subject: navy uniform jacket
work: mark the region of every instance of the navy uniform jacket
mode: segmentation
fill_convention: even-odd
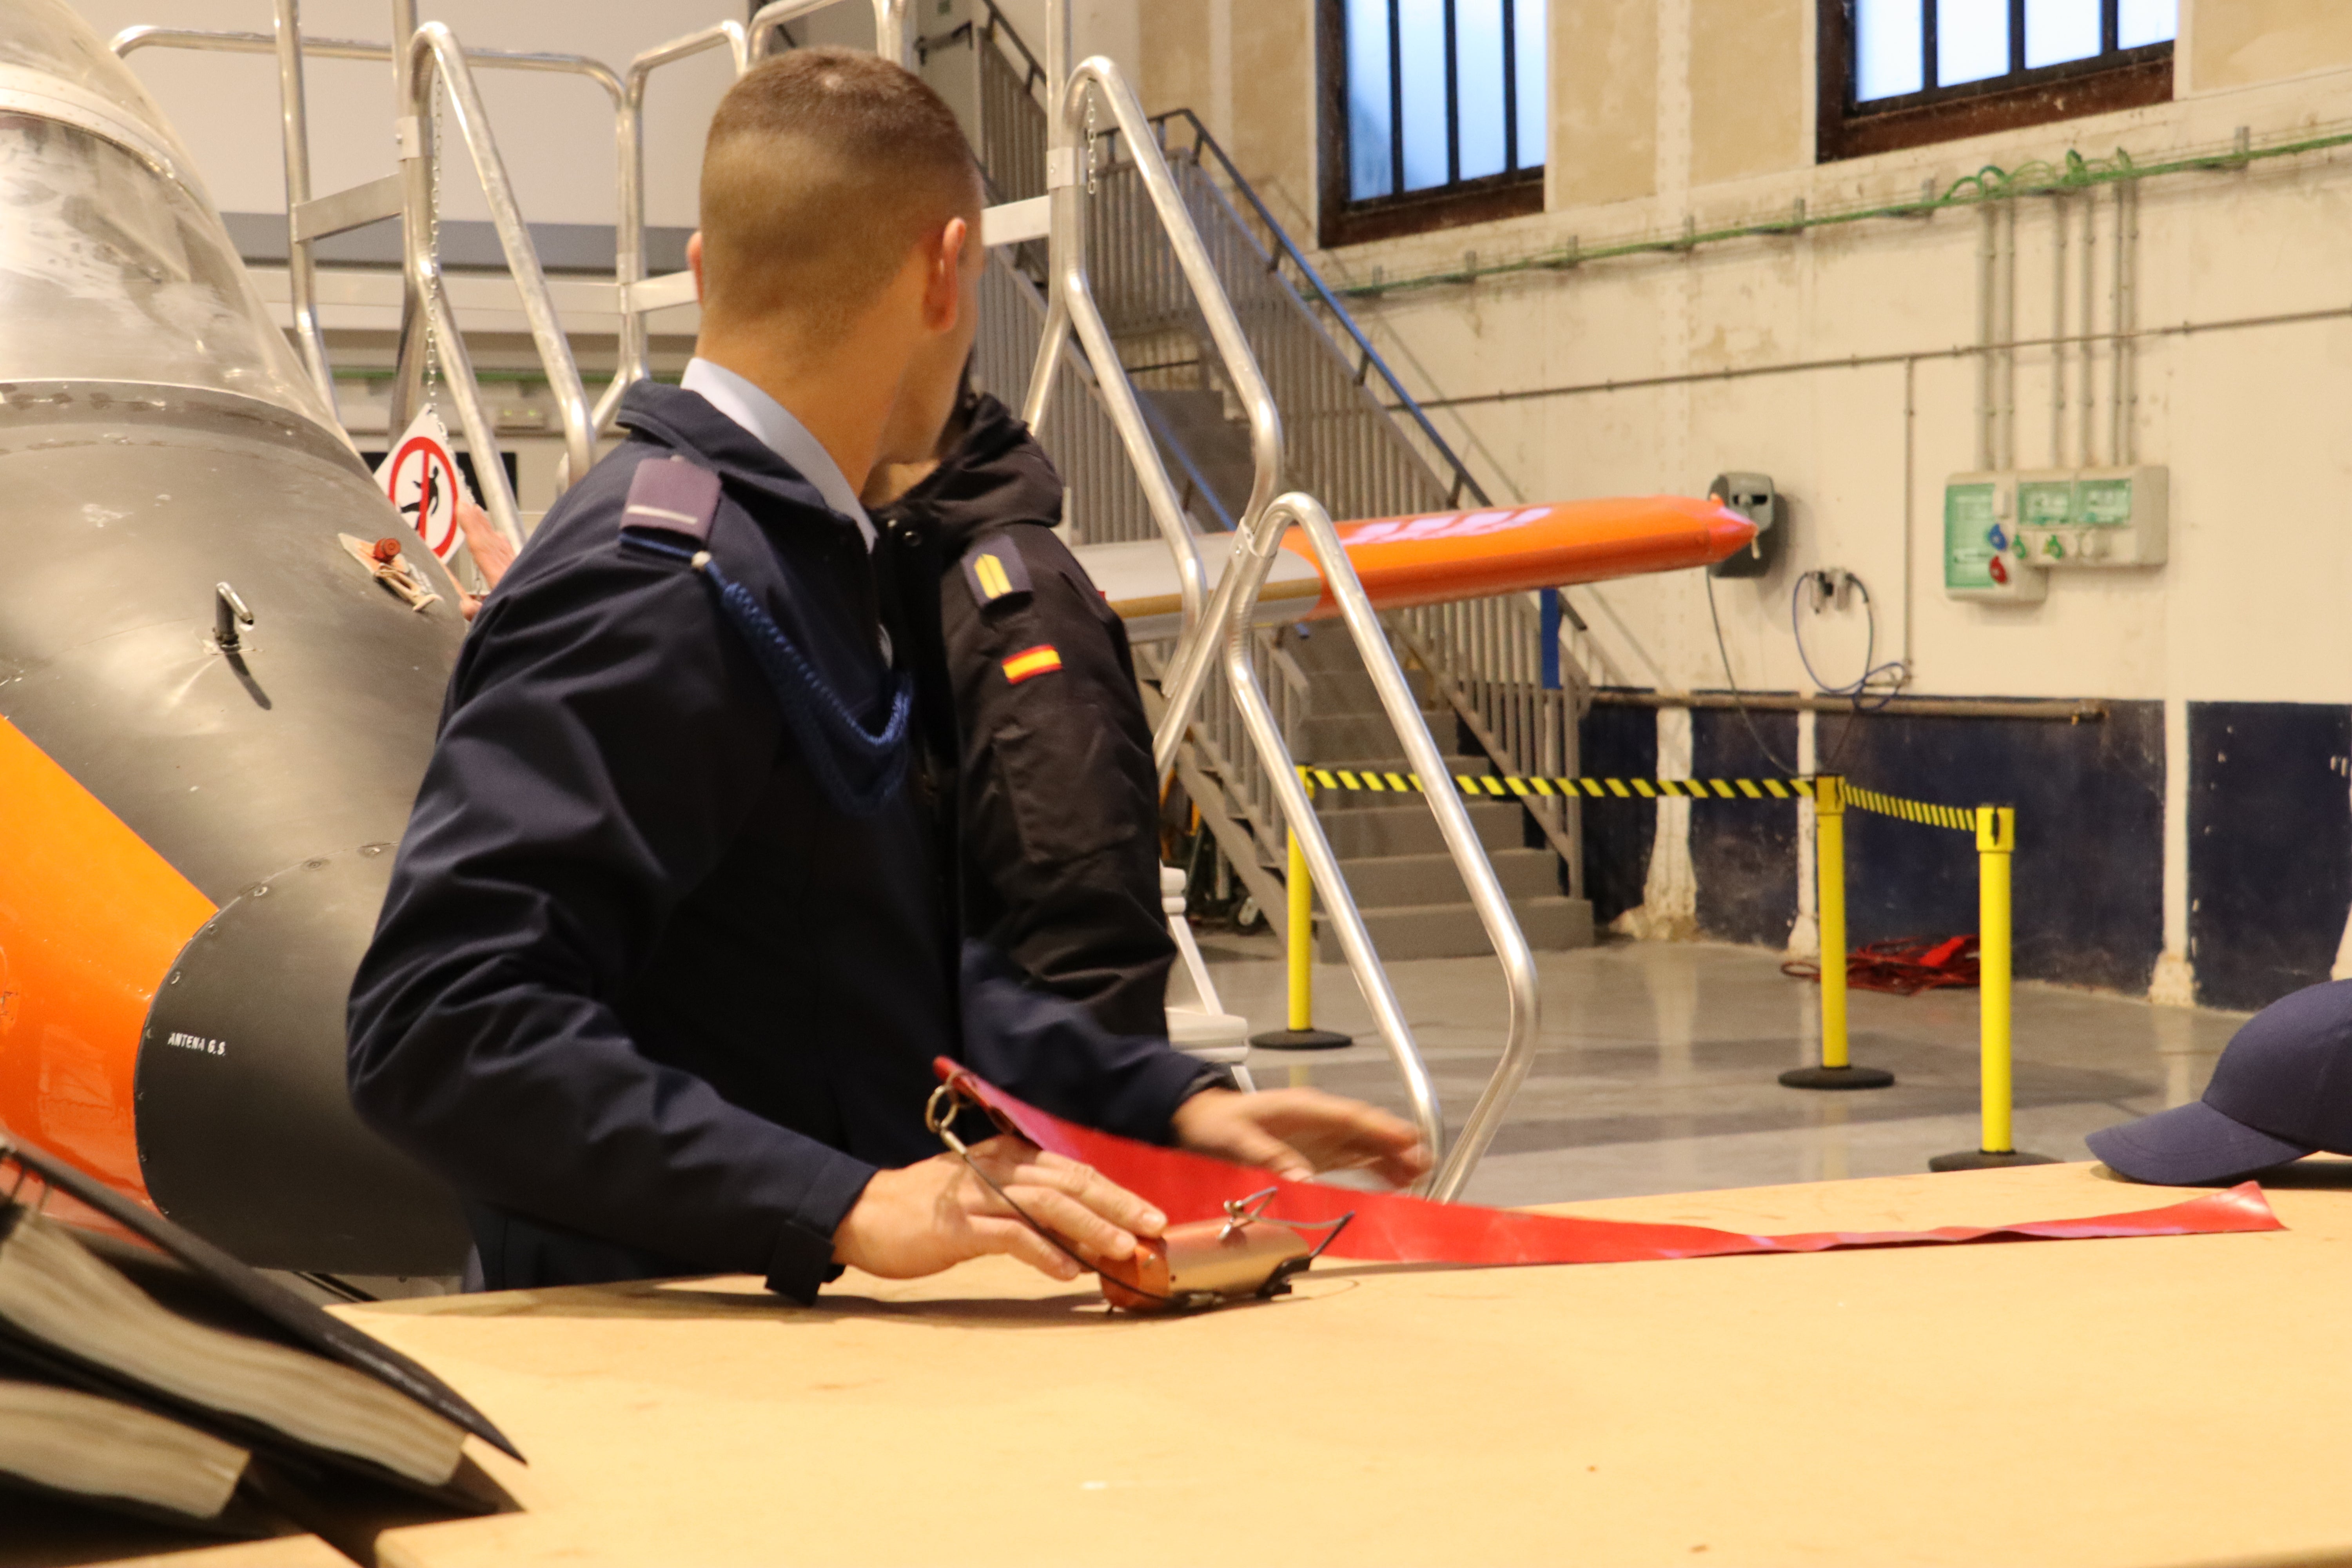
[[[964,926],[1053,992],[1082,1004],[1110,1032],[1165,1037],[1165,993],[1175,950],[1160,903],[1158,776],[1124,626],[1052,528],[1061,519],[1064,487],[1048,457],[1018,418],[994,398],[982,394],[966,404],[967,433],[937,470],[875,517],[900,563],[919,637],[936,645],[949,692],[929,706],[954,715],[953,732],[934,727],[933,744],[951,764]],[[936,626],[920,626],[922,610],[936,607]]]
[[[369,1124],[450,1180],[467,1199],[489,1285],[520,1286],[688,1272],[747,1271],[804,1300],[831,1272],[832,1234],[875,1172],[939,1152],[921,1122],[934,1056],[967,1057],[1017,1094],[1025,1085],[1018,1045],[971,1053],[959,1033],[957,961],[935,811],[918,775],[864,816],[834,806],[797,751],[768,679],[698,573],[619,544],[622,512],[638,464],[684,455],[723,480],[709,545],[848,707],[875,729],[893,683],[877,635],[884,608],[860,533],[773,451],[693,393],[641,383],[622,402],[631,437],[561,500],[487,603],[460,652],[436,744],[350,1006],[350,1084]],[[1046,1107],[1136,1137],[1159,1138],[1198,1072],[1185,1058],[1077,1032],[1078,1067],[1062,1028],[1048,1079],[1025,1086]]]

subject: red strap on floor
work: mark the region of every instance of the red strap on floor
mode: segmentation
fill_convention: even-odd
[[[1930,938],[1892,939],[1866,943],[1849,953],[1847,977],[1851,988],[1908,995],[1939,988],[1975,988],[1979,983],[1979,944],[1974,934],[1938,940]],[[1782,964],[1782,973],[1792,977],[1819,981],[1820,968],[1812,960],[1795,960]]]
[[[1761,1237],[1704,1227],[1539,1215],[1339,1188],[1309,1182],[1285,1182],[1271,1216],[1297,1221],[1328,1220],[1353,1210],[1355,1217],[1329,1247],[1328,1255],[1364,1260],[1505,1265],[1614,1262],[2020,1237],[2067,1239],[2265,1231],[2283,1228],[2255,1183],[2158,1208],[2095,1217],[1918,1231],[1830,1232]],[[1226,1201],[1244,1199],[1269,1185],[1268,1173],[1192,1152],[1144,1144],[1063,1121],[1012,1097],[942,1058],[934,1062],[940,1077],[1040,1148],[1083,1163],[1160,1207],[1171,1225],[1223,1216]]]

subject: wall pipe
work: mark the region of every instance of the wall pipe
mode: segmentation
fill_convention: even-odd
[[[1702,246],[1794,236],[1815,228],[1885,219],[1918,220],[1946,210],[1981,206],[2060,189],[2081,189],[2108,184],[2133,185],[2143,180],[2194,172],[2238,172],[2259,161],[2313,153],[2352,144],[2352,131],[2340,131],[2261,146],[2234,142],[2152,163],[2139,163],[2120,150],[2112,160],[2090,161],[2071,151],[2064,157],[2065,173],[2038,174],[2058,166],[2037,161],[2011,173],[1993,166],[1958,180],[1943,194],[1916,200],[1866,204],[1845,209],[1820,208],[1763,216],[1702,229],[1688,216],[1676,227],[1601,246],[1586,246],[1574,237],[1561,248],[1369,282],[1339,285],[1335,291],[1344,296],[1361,298],[1467,284],[1491,278],[1570,270],[1597,261],[1654,255],[1681,257]]]
[[[2100,342],[2130,344],[2149,340],[2264,327],[2312,323],[2352,318],[2352,307],[2332,307],[2315,310],[2166,324],[2149,328],[2054,337],[2044,336],[1939,348],[1828,357],[1642,377],[1634,377],[1425,400],[1423,407],[1455,407],[1616,392],[1832,370],[1866,368],[1969,358],[2024,349]]]
[[[2022,719],[2075,723],[2105,721],[2108,712],[2106,702],[2096,700],[1971,699],[1900,698],[1858,704],[1852,699],[1761,693],[1694,692],[1599,689],[1589,692],[1589,701],[1597,706],[1785,711],[1869,716],[1878,714],[1927,717]]]

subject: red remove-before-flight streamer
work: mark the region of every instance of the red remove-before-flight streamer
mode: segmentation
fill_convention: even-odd
[[[1517,1265],[1643,1261],[1744,1254],[1814,1252],[1851,1247],[1959,1243],[2007,1238],[2075,1239],[2271,1231],[2284,1228],[2255,1183],[2161,1207],[2092,1217],[1904,1231],[1825,1232],[1760,1236],[1692,1226],[1652,1224],[1509,1211],[1302,1183],[1284,1183],[1271,1212],[1280,1219],[1308,1222],[1355,1214],[1326,1255],[1367,1261]],[[1171,1225],[1223,1217],[1227,1201],[1244,1199],[1267,1186],[1266,1173],[1183,1151],[1157,1147],[1080,1126],[1027,1105],[943,1058],[934,1062],[937,1073],[1007,1128],[1045,1150],[1081,1162],[1160,1207]]]

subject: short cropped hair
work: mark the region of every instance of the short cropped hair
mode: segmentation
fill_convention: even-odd
[[[940,95],[904,68],[870,53],[833,47],[791,49],[751,68],[724,94],[709,132],[700,184],[705,310],[735,320],[789,312],[819,338],[836,337],[879,295],[918,242],[959,216],[976,224],[982,199],[978,168],[959,123]]]

